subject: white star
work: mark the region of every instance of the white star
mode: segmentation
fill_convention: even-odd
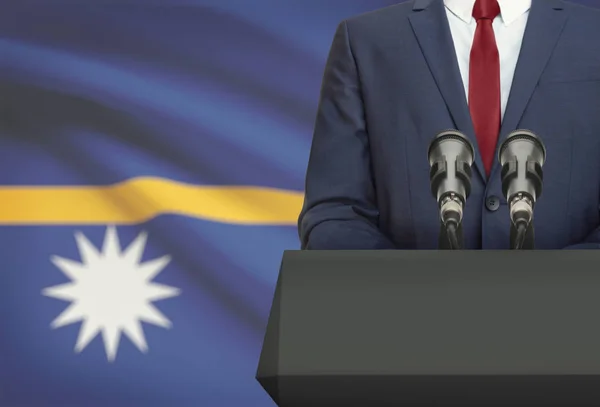
[[[156,283],[151,281],[170,261],[170,256],[164,256],[144,263],[140,263],[147,239],[147,233],[140,233],[136,239],[122,252],[115,227],[108,227],[105,236],[102,251],[98,251],[83,234],[78,232],[75,236],[81,259],[81,263],[54,255],[51,260],[72,282],[47,288],[42,291],[43,295],[72,302],[51,324],[54,329],[77,322],[82,321],[75,349],[79,353],[101,332],[107,357],[110,362],[115,360],[120,339],[123,332],[141,352],[146,352],[148,348],[142,327],[141,320],[164,328],[171,328],[171,322],[151,302],[180,295],[180,289]]]

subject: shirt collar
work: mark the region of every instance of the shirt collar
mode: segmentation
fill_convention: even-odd
[[[528,11],[531,7],[532,0],[498,0],[501,11],[501,17],[504,25],[509,25]],[[472,11],[476,0],[444,0],[445,6],[456,16],[467,23],[473,22]]]

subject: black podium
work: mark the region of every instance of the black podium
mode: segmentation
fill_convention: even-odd
[[[437,406],[475,407],[507,406],[600,406],[600,251],[288,251],[284,256],[256,378],[280,407],[340,406]]]

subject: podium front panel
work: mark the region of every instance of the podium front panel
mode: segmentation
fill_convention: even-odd
[[[277,319],[271,318],[262,357],[271,361],[270,369],[259,368],[259,379],[277,378],[278,396],[290,406],[305,399],[304,403],[327,399],[327,405],[364,399],[371,407],[389,401],[398,405],[467,405],[529,402],[521,405],[581,405],[595,395],[596,406],[600,404],[600,253],[595,251],[333,251],[291,251],[284,255],[273,312]],[[276,335],[276,346],[268,348],[269,339]]]

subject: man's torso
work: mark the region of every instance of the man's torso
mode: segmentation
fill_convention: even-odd
[[[447,17],[441,0],[416,0],[350,19],[348,23],[350,42],[360,77],[380,220],[379,228],[400,247],[436,248],[439,229],[436,203],[429,191],[429,167],[427,159],[427,147],[434,136],[445,129],[459,129],[476,142],[468,110],[465,89]],[[528,129],[539,135],[546,145],[548,155],[544,170],[544,190],[535,209],[536,244],[538,248],[559,248],[582,239],[598,225],[600,197],[600,42],[594,40],[600,36],[600,13],[554,0],[534,0],[528,18],[527,27],[504,116],[500,142],[510,131],[520,128]],[[508,247],[509,216],[506,200],[502,196],[499,168],[495,164],[489,182],[485,181],[480,163],[474,163],[473,186],[464,217],[465,243],[467,248],[503,249]]]

